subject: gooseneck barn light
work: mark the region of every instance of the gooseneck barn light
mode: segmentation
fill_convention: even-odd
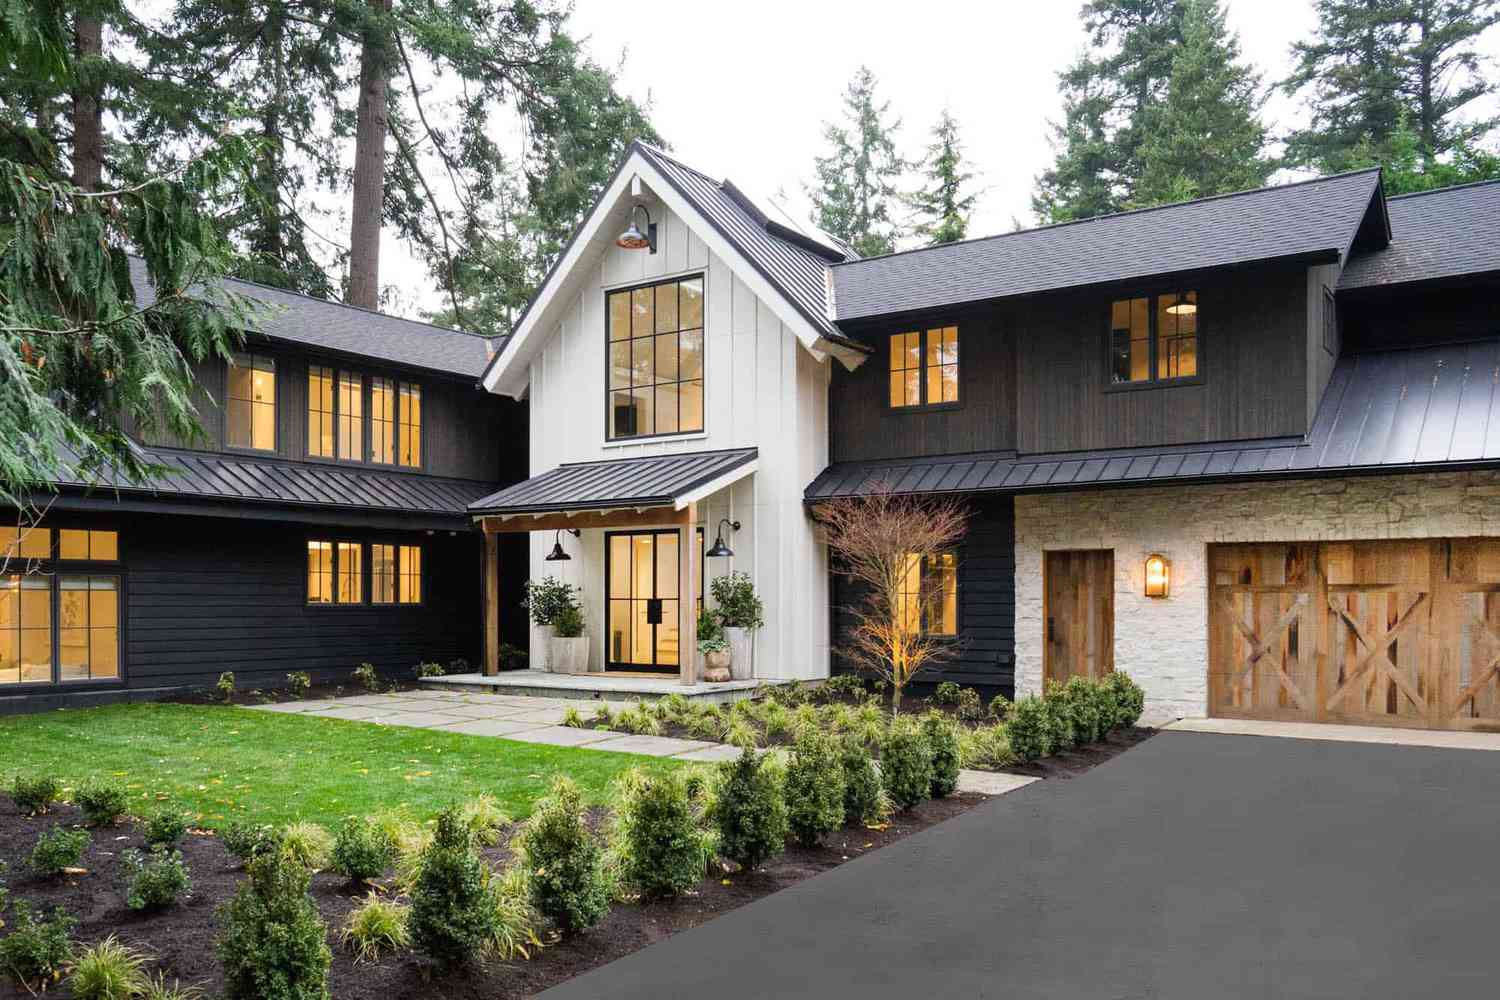
[[[716,531],[716,536],[713,546],[704,553],[705,557],[717,558],[733,556],[733,550],[726,544],[722,533],[723,525],[728,524],[734,532],[740,530],[740,522],[730,520],[726,518],[721,518]]]
[[[571,557],[564,550],[560,542],[560,535],[565,530],[576,538],[581,536],[581,531],[577,529],[558,529],[555,538],[555,542],[553,550],[544,557],[544,561],[570,561]]]
[[[632,209],[628,228],[616,239],[616,245],[622,248],[635,250],[647,248],[651,254],[657,253],[657,224],[651,221],[648,208],[641,204],[635,204]],[[645,216],[646,228],[644,234],[635,221],[638,213]]]

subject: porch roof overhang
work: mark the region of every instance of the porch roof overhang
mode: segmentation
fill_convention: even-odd
[[[689,506],[755,472],[759,451],[754,447],[690,453],[670,453],[563,465],[470,503],[468,513],[490,531],[552,530],[557,527],[591,527],[652,511],[651,520],[674,519]]]

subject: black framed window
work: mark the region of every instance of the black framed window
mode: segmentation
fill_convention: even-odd
[[[1336,301],[1334,293],[1325,285],[1322,289],[1323,299],[1322,328],[1322,345],[1325,351],[1332,355],[1337,355],[1339,348],[1339,339]]]
[[[946,551],[927,555],[912,553],[906,555],[902,581],[900,615],[903,629],[939,636],[952,636],[958,633],[958,591],[957,552]]]
[[[364,389],[362,375],[340,370],[338,377],[337,419],[338,423],[338,457],[345,461],[363,461],[365,457],[363,440],[364,408]]]
[[[28,527],[0,529],[0,632],[0,686],[120,680],[122,670],[122,577],[118,569],[119,539],[116,530]]]
[[[377,604],[420,604],[423,599],[422,573],[423,569],[422,550],[420,545],[407,545],[388,543],[371,543],[370,548],[371,602]]]
[[[308,366],[307,453],[308,457],[421,468],[422,386],[415,383],[312,364]]]
[[[313,539],[307,542],[307,603],[315,605],[351,605],[364,603],[364,573],[363,544],[358,542]]]
[[[697,432],[704,430],[704,284],[702,275],[609,292],[607,296],[607,436],[609,440]]]
[[[959,366],[959,329],[955,326],[892,334],[889,339],[888,363],[889,381],[889,406],[894,409],[904,409],[939,406],[958,403],[960,399]]]
[[[422,390],[419,384],[408,382],[399,382],[399,464],[406,467],[421,468],[422,462]]]
[[[397,421],[395,384],[391,379],[373,376],[370,380],[370,458],[372,462],[383,464],[396,464],[396,429]]]
[[[229,447],[273,452],[276,448],[276,360],[264,355],[236,352],[228,369],[226,436]]]
[[[1197,291],[1188,290],[1113,301],[1110,311],[1110,346],[1111,383],[1115,385],[1146,384],[1192,378],[1199,374],[1199,316]]]
[[[310,457],[334,458],[336,453],[335,386],[333,368],[311,364],[308,369],[308,414],[307,421],[308,437],[307,452]]]

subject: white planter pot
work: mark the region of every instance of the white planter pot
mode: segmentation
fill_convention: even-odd
[[[540,625],[534,626],[538,639],[530,665],[533,669],[546,670],[551,669],[551,645],[555,636],[555,628],[551,625]]]
[[[753,635],[749,630],[739,627],[727,627],[723,630],[730,646],[731,658],[731,672],[733,680],[746,680],[754,678],[754,648]]]
[[[587,671],[589,655],[589,639],[585,636],[565,638],[553,636],[550,641],[550,671],[561,674],[581,674]]]

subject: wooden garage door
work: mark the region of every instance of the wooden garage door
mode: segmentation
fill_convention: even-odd
[[[1444,539],[1434,540],[1225,545],[1210,548],[1210,713],[1217,716],[1462,729],[1500,729],[1500,539]]]

